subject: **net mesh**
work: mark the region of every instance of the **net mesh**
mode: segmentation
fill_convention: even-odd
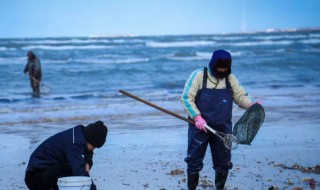
[[[227,134],[223,139],[224,144],[228,149],[232,149],[232,150],[237,148],[238,147],[238,143],[236,137],[231,134]]]
[[[237,139],[239,144],[251,144],[251,143],[255,137],[265,119],[265,112],[263,106],[257,103],[248,108],[244,114],[234,126],[233,133],[233,134]]]
[[[50,94],[51,90],[51,87],[47,85],[41,84],[40,86],[40,90],[41,94],[46,95]]]

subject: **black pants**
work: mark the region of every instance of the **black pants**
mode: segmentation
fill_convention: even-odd
[[[70,166],[68,165],[63,164],[59,164],[59,165],[52,166],[47,168],[48,169],[44,169],[33,171],[27,171],[25,177],[25,182],[27,186],[30,190],[52,190],[50,189],[58,190],[57,182],[60,177],[72,176],[72,170]]]

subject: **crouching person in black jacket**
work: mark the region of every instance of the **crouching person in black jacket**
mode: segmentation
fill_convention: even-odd
[[[58,189],[57,182],[59,177],[74,176],[89,176],[89,171],[93,165],[92,158],[94,149],[102,147],[106,140],[108,130],[102,121],[98,121],[85,126],[80,125],[54,135],[46,140],[38,146],[31,156],[26,171],[25,178],[25,182],[29,189],[34,190],[43,190]],[[97,188],[92,181],[91,190],[95,190]]]

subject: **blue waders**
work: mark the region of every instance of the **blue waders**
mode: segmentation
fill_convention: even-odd
[[[206,133],[198,129],[193,125],[189,123],[188,138],[188,147],[187,156],[185,160],[187,164],[188,182],[188,186],[189,190],[195,190],[199,179],[199,173],[203,167],[203,162],[208,144],[210,145],[212,157],[213,167],[216,173],[215,183],[218,190],[223,189],[227,178],[228,172],[232,167],[231,158],[231,151],[225,147],[221,139],[210,132]],[[232,90],[227,76],[226,79],[226,89],[209,89],[206,87],[208,75],[207,74],[207,67],[204,68],[203,84],[202,89],[199,90],[195,102],[202,116],[206,121],[209,126],[218,131],[231,134],[232,132],[232,109],[233,103]]]

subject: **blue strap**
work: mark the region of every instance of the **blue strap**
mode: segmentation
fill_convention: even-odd
[[[203,75],[203,79],[202,88],[207,88],[207,77],[208,79],[207,71],[207,67],[204,67]]]
[[[226,79],[226,89],[228,89],[232,90],[231,85],[229,81],[229,76],[227,76]]]

